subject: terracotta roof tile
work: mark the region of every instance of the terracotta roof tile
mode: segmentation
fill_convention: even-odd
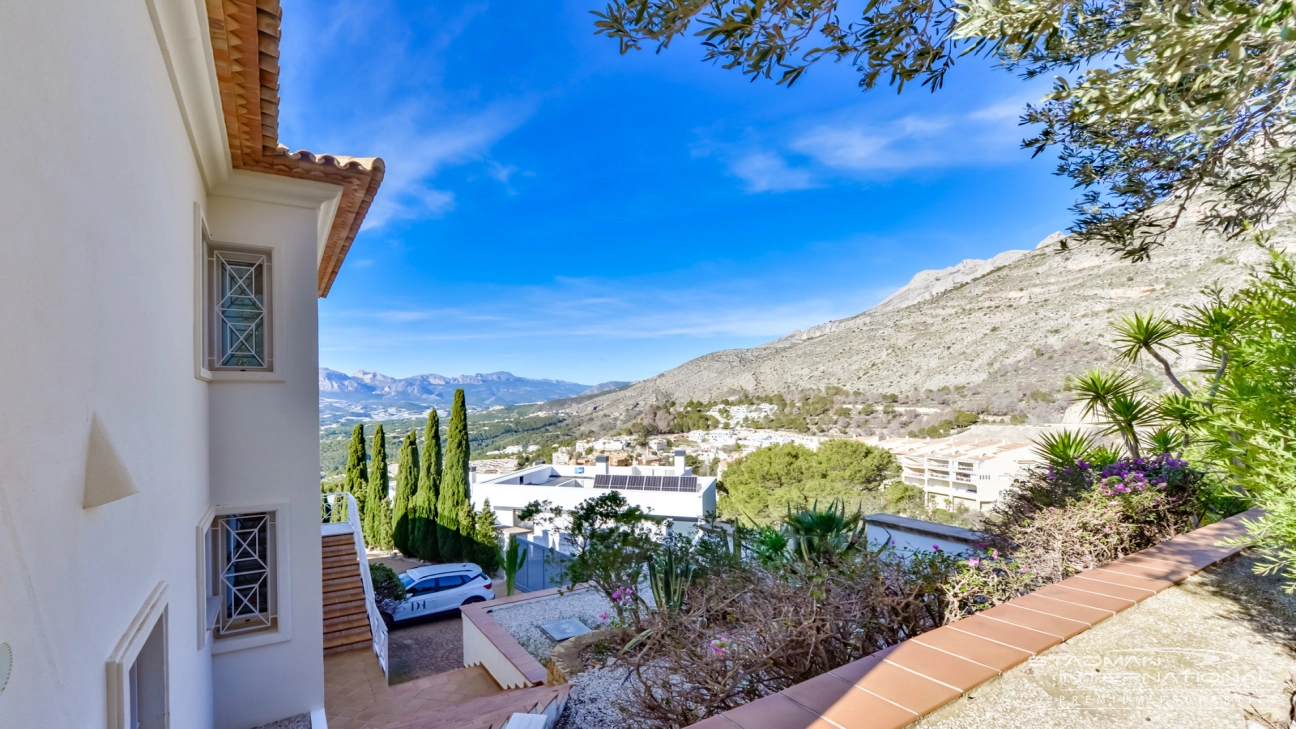
[[[361,158],[314,154],[307,151],[290,152],[278,139],[279,83],[279,46],[282,12],[277,0],[206,0],[214,62],[233,166],[238,169],[341,185],[343,192],[318,267],[317,295],[326,296],[384,177],[385,166],[381,158]]]

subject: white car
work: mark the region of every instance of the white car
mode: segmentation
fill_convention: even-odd
[[[459,606],[493,599],[492,581],[479,566],[471,563],[454,563],[433,565],[415,568],[400,574],[398,578],[405,587],[407,598],[397,606],[391,615],[383,614],[384,619],[388,624],[457,609]]]

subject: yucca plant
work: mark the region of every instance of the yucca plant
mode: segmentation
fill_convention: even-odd
[[[1081,431],[1065,430],[1056,433],[1050,432],[1044,434],[1034,442],[1034,453],[1046,464],[1056,467],[1063,467],[1075,464],[1081,461],[1092,462],[1092,455],[1099,446],[1096,439],[1092,434]]]
[[[1104,426],[1104,434],[1120,436],[1130,456],[1140,458],[1139,430],[1155,424],[1157,419],[1157,410],[1153,403],[1143,394],[1141,385],[1135,376],[1128,372],[1094,369],[1072,379],[1066,384],[1066,389],[1077,394],[1084,405],[1084,415],[1095,415]]]
[[[1161,365],[1167,378],[1176,389],[1185,396],[1191,396],[1190,392],[1175,375],[1167,359],[1158,351],[1158,347],[1177,353],[1172,341],[1181,333],[1177,325],[1170,320],[1153,312],[1143,314],[1137,313],[1123,318],[1112,325],[1115,330],[1114,342],[1118,348],[1117,359],[1132,365],[1136,363],[1142,354],[1148,354]]]
[[[790,552],[804,560],[811,561],[834,557],[855,548],[864,537],[865,525],[860,511],[847,515],[844,503],[835,502],[826,509],[819,509],[817,500],[810,509],[801,509],[794,513],[789,505],[784,524],[784,531],[788,539]]]
[[[528,551],[523,548],[516,536],[511,535],[508,539],[507,551],[495,546],[498,562],[505,573],[506,596],[513,596],[515,589],[515,582],[517,574],[521,571],[526,562]]]
[[[1149,456],[1156,456],[1176,453],[1181,443],[1180,437],[1171,428],[1163,427],[1149,433],[1144,434],[1142,441],[1142,447]]]

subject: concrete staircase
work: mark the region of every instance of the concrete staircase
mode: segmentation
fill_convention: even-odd
[[[360,649],[371,649],[373,640],[366,608],[364,588],[360,571],[362,563],[357,551],[353,534],[346,534],[322,536],[323,571],[324,655]]]
[[[569,683],[558,686],[543,686],[505,691],[501,693],[474,699],[447,709],[438,710],[436,717],[424,717],[393,725],[388,729],[502,729],[514,713],[533,714],[549,713],[554,719],[560,714],[570,689]]]

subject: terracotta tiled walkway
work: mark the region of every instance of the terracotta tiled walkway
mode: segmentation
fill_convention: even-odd
[[[385,729],[421,716],[434,716],[439,712],[472,699],[501,693],[501,689],[481,666],[463,668],[389,687],[375,654],[368,650],[357,650],[325,657],[325,708],[330,729]]]

